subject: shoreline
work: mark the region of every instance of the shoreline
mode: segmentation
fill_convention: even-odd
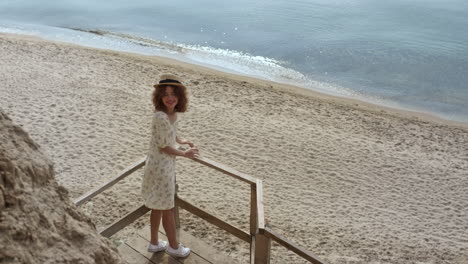
[[[219,67],[188,62],[175,58],[153,55],[147,55],[134,52],[130,52],[108,49],[92,47],[64,41],[51,40],[38,36],[9,33],[0,33],[0,34],[28,38],[36,38],[45,41],[59,43],[72,46],[126,54],[130,56],[154,58],[170,65],[184,65],[187,67],[199,67],[204,70],[209,72],[211,71],[216,74],[221,74],[233,79],[254,82],[258,84],[270,85],[271,88],[277,89],[306,96],[335,100],[336,103],[343,103],[362,107],[363,106],[371,110],[380,110],[387,111],[391,114],[396,114],[408,118],[420,118],[430,122],[434,122],[445,125],[464,127],[468,127],[468,121],[458,121],[441,117],[434,113],[414,110],[407,107],[388,106],[384,104],[380,104],[365,100],[365,98],[353,98],[348,96],[322,92],[317,89],[303,87],[283,82],[279,82],[263,79],[259,77],[244,75],[240,73],[236,73],[225,71]],[[97,34],[92,32],[83,31],[92,34]]]
[[[348,106],[353,106],[362,107],[368,110],[375,111],[384,111],[387,113],[396,115],[403,118],[420,118],[422,121],[433,122],[443,125],[456,126],[466,128],[468,128],[468,121],[464,122],[441,118],[432,113],[420,112],[412,110],[381,105],[359,99],[342,96],[334,95],[303,87],[290,84],[267,80],[245,75],[226,72],[218,69],[169,58],[157,56],[143,55],[137,53],[123,52],[122,53],[132,56],[140,56],[152,58],[156,58],[161,61],[170,65],[183,65],[187,67],[199,67],[204,71],[211,72],[215,74],[223,75],[232,79],[240,81],[246,81],[265,86],[278,91],[299,95],[329,100],[334,103],[344,104]]]
[[[0,88],[2,109],[37,142],[54,163],[57,182],[69,190],[71,197],[77,197],[111,178],[147,153],[152,107],[150,98],[153,84],[161,73],[172,72],[180,76],[189,89],[190,97],[189,111],[182,115],[178,133],[183,137],[191,139],[206,157],[263,180],[266,222],[276,231],[330,263],[465,263],[468,259],[468,241],[462,236],[468,227],[468,216],[463,209],[468,207],[468,176],[468,130],[466,126],[407,112],[401,112],[347,99],[338,98],[296,87],[225,73],[164,58],[97,49],[26,36],[0,34],[1,51],[0,74],[3,84]],[[180,196],[235,226],[248,231],[248,192],[244,185],[186,159],[177,159],[177,171]],[[140,204],[141,170],[83,206],[81,210],[92,217],[97,227],[107,226]],[[248,257],[248,246],[213,228],[195,217],[181,213],[182,228],[242,262]],[[148,219],[141,219],[113,239],[116,244],[149,223]],[[272,246],[274,259],[282,263],[302,263],[297,258]]]

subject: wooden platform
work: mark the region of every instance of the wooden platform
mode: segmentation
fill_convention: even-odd
[[[132,237],[118,247],[118,249],[122,257],[130,264],[178,264],[182,263],[189,264],[217,264],[221,263],[232,264],[237,263],[229,257],[228,253],[220,252],[213,248],[203,241],[182,230],[178,230],[177,235],[179,241],[192,250],[190,255],[186,258],[176,258],[171,256],[164,252],[153,253],[146,251],[149,243],[150,232],[149,225],[139,231]],[[167,240],[167,239],[162,228],[159,232],[159,239]]]

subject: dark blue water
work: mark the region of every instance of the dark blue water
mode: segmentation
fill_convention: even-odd
[[[356,98],[384,105],[431,113],[447,119],[468,121],[468,33],[468,0],[398,0],[390,1],[364,0],[252,1],[242,0],[233,2],[209,0],[195,1],[101,1],[97,3],[89,0],[43,1],[4,1],[0,2],[0,31],[35,35],[91,46],[165,56],[222,69],[228,71],[297,85],[337,95]],[[100,30],[104,36],[69,29]]]

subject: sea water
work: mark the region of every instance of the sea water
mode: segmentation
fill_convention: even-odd
[[[389,1],[367,0],[250,0],[226,1],[204,0],[139,1],[43,0],[39,1],[1,0],[0,5],[0,32],[25,34],[101,48],[164,56],[231,72],[300,86],[335,95],[354,98],[388,106],[424,112],[447,119],[468,122],[468,0],[395,0]]]

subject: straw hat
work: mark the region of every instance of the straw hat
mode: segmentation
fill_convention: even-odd
[[[158,84],[153,85],[154,88],[158,88],[160,86],[164,85],[177,86],[185,88],[185,87],[182,83],[179,77],[176,76],[171,74],[164,74],[160,76],[160,80]]]

